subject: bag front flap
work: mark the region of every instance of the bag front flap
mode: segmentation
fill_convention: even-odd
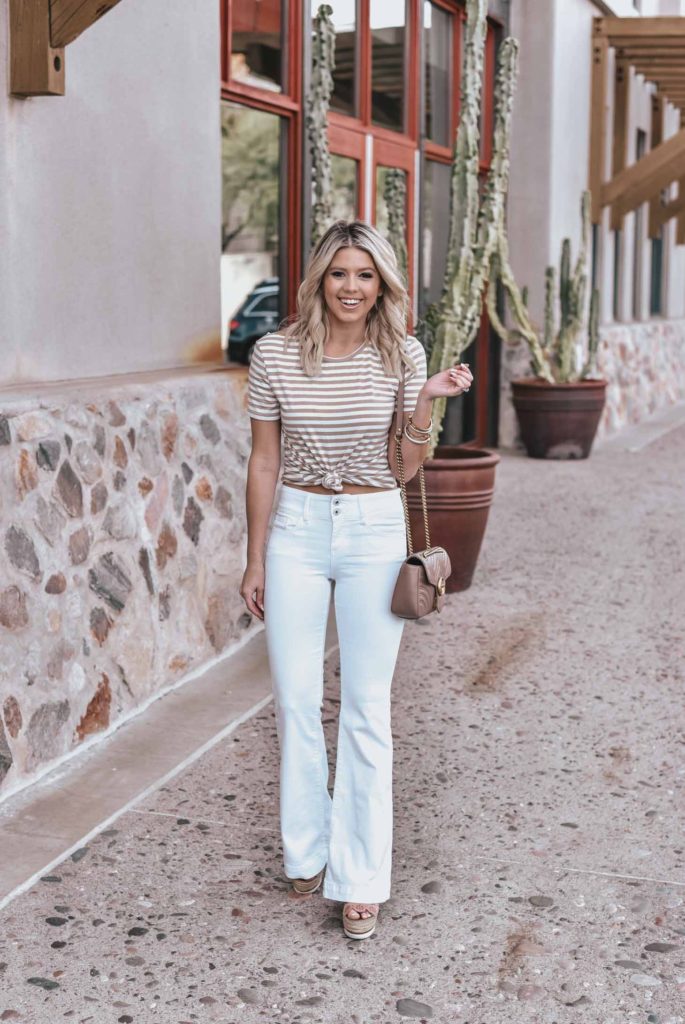
[[[427,578],[430,584],[437,587],[439,579],[447,580],[451,573],[451,564],[448,553],[441,547],[432,547],[419,552],[415,552],[406,561],[416,564],[422,564]]]

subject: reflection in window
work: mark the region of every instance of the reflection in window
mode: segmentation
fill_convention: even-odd
[[[357,216],[358,168],[357,160],[335,154],[331,154],[333,186],[332,207],[333,218],[349,220],[353,219]]]
[[[281,0],[241,0],[233,5],[232,18],[230,77],[246,84],[281,92],[283,71],[281,53],[281,23],[282,19]]]
[[[451,165],[426,160],[423,178],[422,268],[419,307],[420,313],[424,313],[428,306],[440,298],[446,263],[449,229],[449,201]]]
[[[405,5],[397,0],[370,0],[370,19],[372,54],[372,120],[374,124],[399,131],[404,131],[405,29]]]
[[[389,221],[388,210],[385,195],[388,174],[391,169],[387,167],[379,165],[376,171],[376,217],[375,224],[380,233],[387,238],[389,237]],[[406,172],[401,172],[405,180],[405,203],[406,201]],[[406,233],[406,209],[405,211],[405,235]]]
[[[250,313],[277,313],[279,309],[278,293],[269,292],[258,296],[250,307]]]
[[[424,4],[424,28],[425,50],[424,78],[425,96],[425,137],[436,143],[447,146],[451,144],[450,133],[451,74],[452,50],[452,14],[426,0]]]
[[[356,219],[357,214],[358,164],[355,159],[331,153],[332,190],[331,199],[331,220],[343,219],[348,220]],[[312,181],[311,198],[312,207],[315,201],[314,184]]]
[[[356,0],[337,0],[331,5],[333,8],[332,21],[336,31],[334,85],[329,108],[335,111],[352,116],[357,114],[356,85],[356,70],[357,66],[356,55]],[[314,19],[322,0],[312,0],[311,13]]]
[[[221,109],[222,123],[222,242],[221,280],[223,339],[226,340],[227,324],[231,323],[231,346],[250,342],[255,332],[265,333],[276,326],[279,288],[280,154],[281,119],[276,115],[230,103],[224,102]],[[262,301],[255,308],[265,315],[261,318],[254,316],[253,302],[259,297]],[[240,358],[234,353],[230,358]]]

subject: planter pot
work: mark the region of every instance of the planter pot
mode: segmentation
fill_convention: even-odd
[[[446,583],[446,593],[466,590],[471,584],[486,526],[494,489],[495,469],[500,459],[499,455],[486,449],[479,449],[456,445],[438,445],[435,450],[434,457],[426,460],[424,466],[431,544],[444,547],[450,557],[452,572]],[[415,550],[425,547],[419,476],[417,472],[406,485],[412,535]]]
[[[605,402],[607,380],[584,380],[572,383],[551,384],[538,378],[526,378],[511,381],[513,404],[517,415],[522,440],[529,456],[536,458],[565,459],[588,458]]]

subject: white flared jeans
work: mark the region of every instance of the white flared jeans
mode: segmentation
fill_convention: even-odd
[[[280,817],[285,873],[288,878],[310,878],[327,864],[322,896],[336,901],[385,902],[390,896],[393,822],[391,684],[405,620],[390,611],[391,598],[407,545],[400,488],[359,494],[318,494],[282,485],[265,555],[264,621],[280,752]],[[324,647],[331,593],[333,597],[340,655],[340,706],[334,791],[331,799],[328,787],[329,770],[322,721]]]

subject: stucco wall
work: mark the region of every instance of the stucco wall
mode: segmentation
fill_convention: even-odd
[[[0,236],[3,245],[0,272],[0,384],[16,380],[52,380],[182,364],[189,345],[219,331],[220,119],[219,4],[197,0],[172,5],[165,0],[125,0],[66,48],[66,96],[17,99],[7,96],[8,0],[0,0]]]

